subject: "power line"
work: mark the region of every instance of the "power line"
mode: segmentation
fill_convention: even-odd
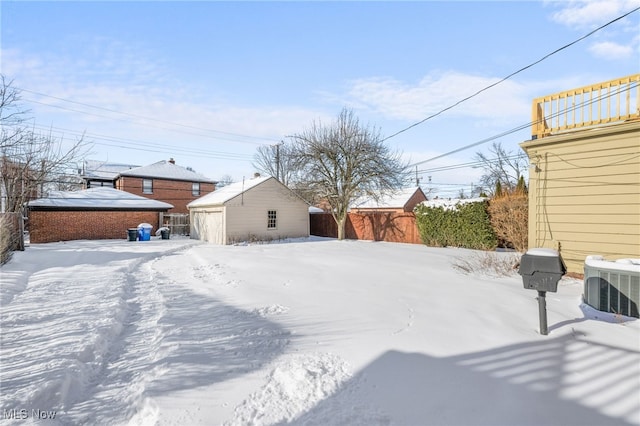
[[[432,168],[428,169],[417,170],[416,172],[421,175],[428,173],[434,173],[444,171],[448,171],[463,168],[476,168],[480,167],[485,163],[482,161],[476,161],[472,162],[462,163]],[[519,158],[519,155],[514,155],[510,156],[504,157],[505,160],[515,160]],[[491,159],[488,159],[487,162],[496,162],[500,160],[499,158],[495,158]]]
[[[630,11],[593,30],[585,35],[547,54],[541,58],[525,66],[494,83],[489,85],[445,108],[387,137],[381,140],[384,141],[390,139],[415,127],[475,97],[487,90],[534,66],[561,51],[589,37],[595,33],[639,10],[640,10],[640,6]]]
[[[512,129],[456,149],[429,159],[414,163],[407,166],[409,168],[451,155],[471,148],[500,138],[532,126],[547,119],[547,118],[551,119],[566,113],[588,105],[592,105],[595,103],[618,94],[624,91],[630,91],[638,86],[638,83],[634,83],[625,88],[621,88],[613,92],[598,96],[588,101],[577,104],[563,110],[560,110],[555,113],[543,118],[539,121],[531,122],[518,126]]]
[[[33,125],[33,128],[42,131],[52,131],[61,135],[67,133],[77,137],[85,137],[91,139],[97,139],[107,142],[94,142],[95,144],[103,146],[108,146],[148,152],[162,152],[171,154],[180,153],[196,157],[203,157],[234,160],[251,161],[253,157],[252,155],[200,149],[190,149],[138,140],[83,132],[70,129],[55,127],[46,127],[38,125]]]
[[[59,97],[19,87],[16,87],[17,90],[48,98],[54,99],[65,102],[125,116],[125,118],[116,118],[81,110],[69,108],[58,105],[54,105],[30,99],[26,99],[27,101],[43,105],[54,108],[64,109],[63,110],[105,118],[112,120],[132,122],[136,124],[145,125],[130,118],[134,118],[186,128],[221,134],[235,137],[260,140],[273,142],[279,139],[245,135],[238,133],[225,132],[220,130],[210,129],[180,123],[172,122],[142,115],[130,113],[102,107]],[[263,143],[230,139],[226,138],[225,140],[233,140],[234,142],[247,143],[258,145],[262,145]],[[185,132],[188,133],[206,137],[210,137],[218,139],[224,139],[221,137]],[[171,128],[163,127],[163,129],[173,131],[179,131]]]

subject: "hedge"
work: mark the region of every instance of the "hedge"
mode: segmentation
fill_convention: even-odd
[[[479,202],[459,203],[453,208],[448,209],[441,206],[433,207],[422,204],[418,205],[414,211],[416,215],[416,221],[423,243],[430,246],[438,246],[445,247],[450,246],[486,250],[492,250],[496,248],[498,240],[492,227],[487,210],[488,204],[486,200]]]

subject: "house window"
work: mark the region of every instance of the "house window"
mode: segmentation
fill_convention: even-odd
[[[276,229],[277,227],[277,218],[276,211],[274,210],[269,210],[268,213],[268,220],[267,229]]]
[[[198,182],[193,182],[192,185],[192,196],[199,196],[200,194],[200,183]]]
[[[153,180],[151,179],[143,179],[143,186],[142,190],[143,194],[152,194],[153,192]]]

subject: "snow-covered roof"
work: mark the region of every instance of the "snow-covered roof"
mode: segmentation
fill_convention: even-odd
[[[83,174],[85,178],[104,179],[108,179],[115,180],[120,173],[128,170],[141,167],[139,165],[135,165],[119,163],[114,163],[92,160],[85,160]]]
[[[244,192],[259,185],[264,182],[270,179],[276,179],[267,175],[266,177],[259,177],[238,182],[227,185],[193,201],[187,205],[188,208],[205,206],[220,205],[234,198]]]
[[[172,180],[176,180],[196,182],[201,182],[216,183],[213,179],[208,178],[203,175],[168,161],[163,160],[152,164],[124,171],[119,174],[122,176],[145,177],[150,178],[158,178]]]
[[[382,195],[378,200],[370,199],[363,199],[355,201],[353,208],[361,209],[362,208],[402,208],[409,202],[411,198],[417,191],[421,191],[420,187],[410,187],[412,188],[407,188],[395,190],[394,192]]]
[[[28,202],[28,207],[45,208],[56,208],[71,209],[75,208],[86,209],[121,209],[136,210],[145,209],[160,210],[173,208],[174,206],[168,203],[150,199],[113,188],[107,187],[98,187],[77,191],[52,191],[48,197],[34,200]]]

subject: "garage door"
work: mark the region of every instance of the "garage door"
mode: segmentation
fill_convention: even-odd
[[[216,244],[224,244],[223,237],[224,234],[223,229],[223,211],[198,211],[194,213],[194,221],[193,225],[197,238],[201,240]]]

